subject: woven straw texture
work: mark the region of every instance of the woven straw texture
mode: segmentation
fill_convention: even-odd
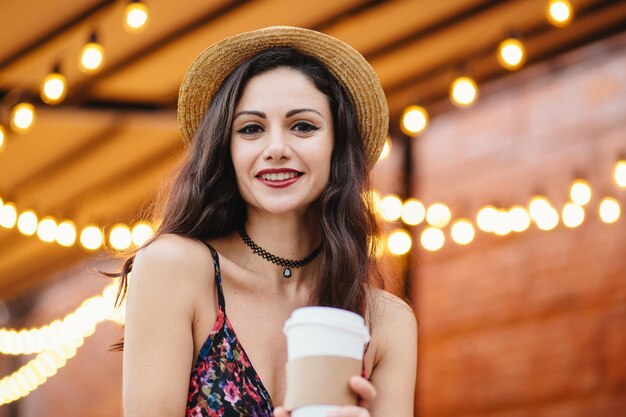
[[[375,164],[381,152],[388,133],[389,114],[386,99],[377,75],[371,66],[360,53],[350,46],[335,38],[313,30],[286,26],[275,26],[241,34],[222,40],[203,51],[191,64],[181,85],[179,92],[177,116],[183,138],[186,144],[190,143],[207,110],[212,99],[227,76],[238,66],[254,55],[271,47],[290,46],[319,59],[342,84],[349,96],[357,115],[360,133],[365,142],[366,156],[369,168]]]

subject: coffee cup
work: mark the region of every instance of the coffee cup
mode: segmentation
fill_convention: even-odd
[[[345,310],[336,308],[315,306],[296,309],[285,323],[284,332],[287,337],[288,356],[287,371],[287,388],[285,407],[291,411],[291,417],[324,417],[328,411],[343,405],[356,405],[357,398],[348,385],[350,376],[360,375],[365,345],[371,339],[363,317],[358,314]]]

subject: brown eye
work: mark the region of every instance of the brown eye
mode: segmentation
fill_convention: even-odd
[[[241,128],[241,129],[237,130],[237,132],[243,135],[252,135],[257,134],[263,131],[263,130],[260,125],[254,124],[248,124]]]
[[[317,127],[307,122],[297,122],[293,127],[293,129],[299,132],[309,132],[319,130],[319,127]]]

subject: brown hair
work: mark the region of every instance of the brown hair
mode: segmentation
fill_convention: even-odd
[[[331,159],[329,182],[317,201],[320,206],[322,247],[320,258],[320,272],[316,279],[309,301],[311,305],[337,307],[364,315],[367,308],[371,312],[374,306],[366,301],[369,287],[385,287],[375,259],[378,242],[379,229],[369,188],[369,176],[363,141],[360,135],[353,106],[341,85],[318,60],[288,46],[265,50],[242,64],[227,77],[213,99],[206,114],[193,139],[186,157],[169,188],[162,191],[166,197],[157,201],[160,206],[154,210],[154,217],[163,219],[155,234],[144,246],[148,245],[162,234],[172,233],[201,240],[224,236],[243,226],[247,213],[246,205],[238,191],[230,151],[230,139],[234,110],[249,80],[255,76],[279,67],[289,67],[301,72],[313,82],[318,90],[328,97],[333,118],[334,144]],[[119,273],[102,273],[108,277],[121,277],[115,305],[120,305],[127,291],[128,281],[137,249],[124,253],[127,257]],[[123,339],[112,346],[112,350],[123,350]]]

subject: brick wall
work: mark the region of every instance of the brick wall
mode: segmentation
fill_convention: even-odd
[[[474,242],[465,248],[449,242],[436,254],[419,249],[412,254],[412,293],[420,322],[420,340],[417,413],[421,416],[486,416],[501,417],[542,416],[626,416],[626,217],[611,226],[601,223],[595,211],[601,197],[612,194],[626,207],[626,191],[620,191],[612,184],[611,171],[617,155],[626,151],[626,37],[621,35],[482,87],[479,102],[470,109],[452,111],[436,118],[414,147],[415,195],[428,205],[438,199],[450,205],[454,216],[475,218],[476,211],[485,204],[503,205],[526,204],[535,192],[546,194],[559,209],[566,202],[569,184],[578,172],[591,182],[594,194],[583,224],[574,230],[561,225],[546,233],[533,226],[526,232],[500,237],[479,232]],[[420,228],[414,230],[417,240]]]

